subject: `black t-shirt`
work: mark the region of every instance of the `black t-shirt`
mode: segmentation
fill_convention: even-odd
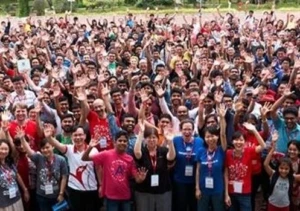
[[[168,149],[165,147],[157,147],[157,151],[156,158],[157,158],[156,165],[156,169],[153,168],[152,165],[151,159],[147,147],[142,147],[142,156],[139,160],[135,158],[136,162],[138,168],[143,167],[145,167],[148,171],[146,178],[142,183],[138,184],[136,184],[136,191],[141,192],[155,194],[162,194],[171,190],[171,183],[170,176],[168,168],[168,162],[167,157]],[[159,185],[155,187],[151,187],[151,176],[153,175],[159,175]]]

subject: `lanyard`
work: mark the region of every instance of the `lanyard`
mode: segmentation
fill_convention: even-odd
[[[153,156],[150,155],[150,158],[152,166],[153,171],[155,172],[157,167],[157,155],[156,154]]]
[[[212,153],[209,153],[208,149],[207,152],[207,158],[208,172],[211,177],[212,169],[213,159],[215,155],[215,151],[216,153],[215,149]]]
[[[48,178],[49,183],[50,182],[52,178],[52,168],[55,158],[54,156],[49,162],[47,159],[45,164],[46,164],[47,171],[48,170],[47,174]]]
[[[13,179],[12,176],[12,171],[9,169],[4,168],[4,166],[1,166],[1,169],[4,174],[5,179],[7,179],[8,183],[11,184]]]

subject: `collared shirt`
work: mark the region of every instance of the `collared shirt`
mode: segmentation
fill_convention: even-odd
[[[279,117],[273,120],[275,129],[278,131],[279,137],[278,141],[277,142],[277,151],[279,152],[286,153],[287,151],[287,145],[291,140],[295,140],[298,142],[300,142],[300,126],[298,123],[295,128],[291,130],[288,129],[285,122],[283,118]]]

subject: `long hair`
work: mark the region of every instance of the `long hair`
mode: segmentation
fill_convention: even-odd
[[[5,159],[5,163],[9,165],[10,166],[12,166],[14,164],[14,160],[12,154],[12,149],[10,145],[8,140],[4,139],[0,139],[0,146],[4,143],[8,145],[9,151],[7,157]]]

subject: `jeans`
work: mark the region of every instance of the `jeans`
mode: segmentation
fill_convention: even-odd
[[[83,191],[75,190],[69,187],[68,188],[68,197],[70,206],[72,210],[73,211],[82,211],[99,210],[100,206],[100,200],[98,196],[98,192],[97,190],[93,191]]]
[[[189,184],[174,182],[173,185],[174,189],[173,190],[173,211],[193,211],[197,210],[197,201],[195,197],[195,183]]]
[[[230,194],[231,202],[231,204],[230,211],[252,211],[251,200],[251,195],[249,194]]]
[[[216,194],[212,195],[201,195],[201,197],[199,201],[198,202],[198,211],[210,210],[210,208],[209,210],[210,204],[212,208],[211,210],[214,211],[224,211],[225,209],[224,198],[223,194]]]
[[[37,203],[39,207],[40,210],[45,211],[52,211],[52,206],[53,206],[57,203],[58,203],[57,199],[55,198],[52,199],[46,198],[37,194],[36,197]]]
[[[106,197],[105,202],[106,211],[131,211],[131,204],[130,200],[115,200],[107,199]]]

